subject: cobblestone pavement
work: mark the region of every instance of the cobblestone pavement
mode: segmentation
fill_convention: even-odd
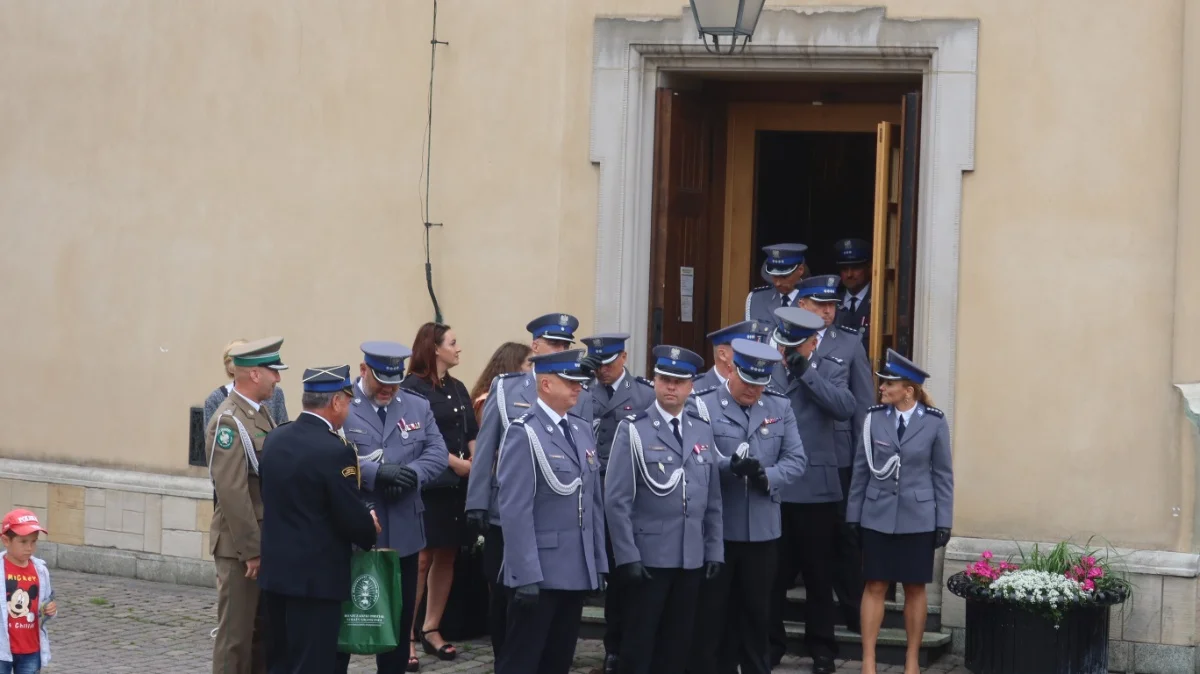
[[[52,570],[59,613],[49,624],[53,657],[48,674],[101,674],[127,672],[166,674],[199,674],[210,671],[212,641],[209,635],[215,624],[215,590]],[[432,656],[422,656],[421,672],[491,672],[493,659],[490,646],[485,639],[458,643],[459,657],[452,662],[439,662]],[[600,663],[603,653],[600,641],[580,640],[572,672],[585,674]],[[967,674],[959,658],[947,656],[927,670],[939,674]],[[788,656],[775,674],[810,673],[810,661]],[[350,668],[351,673],[362,674],[375,671],[372,658],[355,656]],[[854,672],[861,670],[859,662],[839,662],[839,671]],[[903,672],[903,667],[880,667],[879,672]]]

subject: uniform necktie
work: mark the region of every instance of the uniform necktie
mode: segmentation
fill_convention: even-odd
[[[898,440],[902,440],[904,435],[905,429],[906,427],[904,418],[901,414],[897,428],[897,436]]]
[[[614,398],[615,392],[613,385],[605,385],[605,389],[608,395],[609,399]]]
[[[789,306],[789,295],[785,294],[781,294],[781,307],[785,307]]]
[[[386,410],[386,406],[377,408],[377,413],[382,424],[386,427],[386,418],[387,414]]]
[[[558,424],[560,427],[569,445],[577,452],[577,447],[572,437],[569,424],[566,419],[561,419]]]
[[[856,311],[858,299],[857,296],[850,296],[850,312],[852,313]]]
[[[680,444],[682,447],[682,440],[679,425],[679,419],[673,417],[670,422],[672,428],[672,432],[675,438]]]

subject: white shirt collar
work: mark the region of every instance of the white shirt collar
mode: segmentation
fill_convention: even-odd
[[[721,375],[718,369],[714,366],[713,371],[719,382],[719,385],[725,385],[727,378]]]
[[[896,424],[898,428],[900,418],[903,417],[906,428],[911,425],[911,420],[913,415],[919,406],[919,402],[905,412],[901,412],[893,406],[893,411],[895,411],[897,415]]]
[[[856,293],[850,293],[849,290],[845,290],[842,306],[845,308],[849,308],[851,303],[849,298],[854,297],[859,301],[857,303],[860,307],[869,291],[870,283],[868,283]]]
[[[795,300],[798,293],[798,287],[796,287],[786,295],[788,299],[789,303],[794,303]]]
[[[255,412],[259,411],[261,407],[261,403],[256,402],[248,398],[235,389],[231,389],[235,393],[249,404],[250,404]]]
[[[334,431],[332,424],[325,418],[311,412],[305,410],[300,413],[303,414],[307,414],[320,420],[328,427],[330,431]]]
[[[557,427],[564,417],[553,410],[539,397],[537,401],[542,410],[549,416],[553,424]]]
[[[622,383],[626,376],[626,371],[622,369],[622,372],[618,379],[611,385],[614,391],[618,390],[618,389]]]
[[[656,398],[655,405],[658,412],[666,424],[670,428],[672,420],[680,420],[681,429],[680,431],[682,434],[682,410],[679,415],[675,416],[672,415],[663,408]]]

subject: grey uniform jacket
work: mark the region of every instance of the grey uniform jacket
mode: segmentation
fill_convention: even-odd
[[[602,474],[606,471],[613,440],[618,423],[627,417],[645,409],[654,403],[656,397],[653,384],[642,377],[634,377],[626,371],[624,376],[614,389],[614,394],[610,399],[604,385],[594,380],[589,385],[592,400],[593,424],[601,465]]]
[[[726,541],[745,542],[759,542],[777,539],[781,534],[781,517],[780,513],[781,489],[803,475],[808,464],[790,404],[782,395],[766,390],[757,403],[751,406],[747,416],[729,392],[727,385],[700,392],[693,401],[701,416],[709,419],[715,442],[722,489],[723,534]],[[764,468],[768,479],[769,494],[749,485],[747,479],[735,477],[730,469],[730,458],[743,442],[747,444],[746,456],[758,459]]]
[[[682,413],[680,428],[682,443],[677,440],[653,402],[640,413],[626,417],[618,426],[605,483],[605,513],[615,562],[618,566],[640,561],[645,567],[695,569],[707,562],[724,562],[721,491],[714,440],[710,425],[691,410]],[[681,477],[673,486],[667,487],[676,469],[682,469]],[[635,432],[640,441],[640,457],[631,440]]]
[[[693,381],[693,394],[718,386],[723,385],[723,382],[717,373],[714,366]]]
[[[381,463],[407,465],[415,471],[419,482],[418,487],[402,495],[397,501],[387,501],[378,493],[373,497],[382,530],[377,539],[377,547],[394,549],[401,558],[416,553],[425,547],[424,508],[420,486],[435,480],[448,466],[448,451],[427,399],[407,389],[400,389],[393,403],[387,406],[386,423],[381,422],[372,402],[356,385],[354,391],[356,396],[343,426],[345,438],[355,444],[359,455],[363,489],[374,492],[376,474]]]
[[[773,312],[777,308],[784,307],[783,298],[773,285],[768,285],[755,288],[749,292],[746,301],[744,320],[755,320],[773,325],[777,322]],[[795,304],[790,301],[788,305]]]
[[[784,392],[791,405],[808,462],[807,470],[801,477],[782,489],[782,501],[792,503],[816,503],[839,502],[843,497],[837,465],[835,421],[849,421],[855,412],[855,400],[846,383],[848,374],[847,363],[834,356],[816,357],[811,359],[808,367],[800,378],[789,378]]]
[[[846,384],[855,399],[855,410],[853,419],[835,422],[835,436],[837,444],[837,467],[846,468],[852,465],[854,452],[853,448],[861,429],[866,410],[877,402],[875,383],[868,357],[855,331],[839,326],[828,328],[816,351],[817,356],[824,358],[831,357],[845,361],[848,372]]]
[[[496,501],[496,460],[503,433],[512,420],[529,412],[536,403],[536,377],[531,373],[518,372],[499,375],[492,382],[484,406],[468,481],[465,510],[488,510],[491,524],[500,524]],[[591,430],[593,412],[590,394],[586,390],[581,392],[576,405],[570,412],[585,419]],[[500,405],[502,396],[504,405]]]
[[[505,541],[500,581],[509,588],[536,583],[543,589],[568,590],[594,590],[599,588],[599,574],[608,572],[604,539],[605,529],[599,463],[590,426],[585,420],[570,413],[566,416],[577,449],[573,449],[560,428],[553,424],[546,412],[535,402],[529,412],[513,420],[505,432],[497,468],[498,487],[497,500]],[[581,482],[573,493],[562,495],[552,489],[545,470],[561,485],[569,487],[577,478]],[[529,437],[530,430],[537,439],[543,454],[539,458]]]
[[[874,468],[881,471],[890,457],[900,454],[899,476],[880,479],[870,471],[862,443],[856,449],[853,477],[847,507],[846,522],[859,522],[862,527],[889,534],[930,532],[937,528],[951,528],[953,516],[953,474],[949,430],[943,414],[939,409],[918,404],[907,427],[902,441],[897,441],[895,409],[887,405],[874,406],[867,412],[871,422],[869,442],[872,448]]]

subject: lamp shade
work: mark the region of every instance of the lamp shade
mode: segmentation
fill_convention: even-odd
[[[748,39],[753,33],[762,11],[765,0],[689,0],[700,35],[744,37]]]

